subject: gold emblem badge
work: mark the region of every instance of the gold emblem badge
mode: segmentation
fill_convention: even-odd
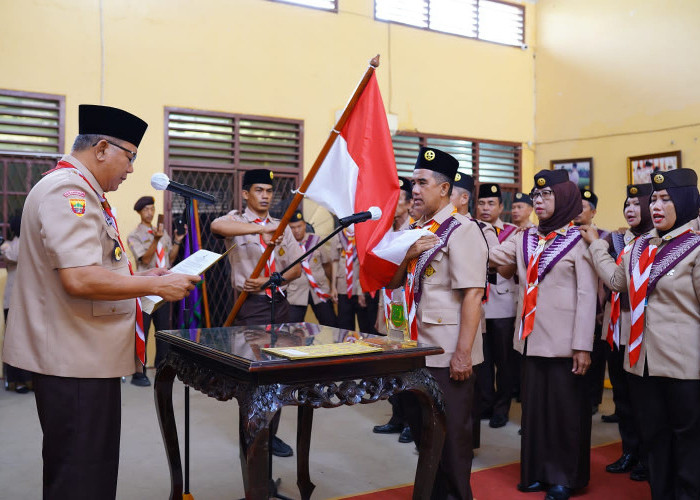
[[[402,187],[403,187],[404,183],[402,179],[399,179],[399,186]]]
[[[273,172],[270,172],[270,179],[272,180],[274,176],[273,177]]]
[[[633,187],[630,188],[630,194],[632,195],[636,195],[638,192],[638,188],[633,186]]]
[[[120,261],[122,258],[122,251],[121,247],[117,244],[114,249],[114,257],[116,261]]]
[[[546,179],[541,177],[537,181],[537,185],[541,187],[545,185],[546,183]]]
[[[588,199],[589,198],[591,197],[591,192],[589,191],[584,191],[584,197]]]
[[[664,181],[664,176],[661,174],[656,174],[653,179],[654,183],[659,184],[663,183]]]
[[[428,277],[432,276],[435,272],[435,269],[431,266],[433,265],[429,265],[425,272],[425,276]]]
[[[301,220],[302,218],[302,214],[300,213],[297,214],[297,219]]]
[[[313,263],[317,264],[315,263],[318,263],[318,259],[315,257],[314,256]]]
[[[460,181],[461,179],[461,175],[460,173],[456,173],[455,178],[454,180],[456,181]]]
[[[498,189],[497,186],[493,185],[495,186],[491,186],[491,192],[493,193],[497,193]]]
[[[424,158],[428,161],[431,161],[435,159],[435,152],[431,150],[427,150],[424,154]]]
[[[283,248],[279,248],[278,252],[279,256],[284,256],[285,252]]]
[[[522,198],[522,194],[521,193],[517,193],[515,197],[517,198],[515,199],[519,199],[518,200]]]

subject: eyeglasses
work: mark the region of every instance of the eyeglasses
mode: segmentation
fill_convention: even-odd
[[[135,161],[137,156],[137,152],[132,151],[118,144],[106,139],[104,139],[107,143],[116,147],[128,153],[130,153],[131,157],[128,157],[130,163],[133,164]],[[99,142],[99,141],[92,145],[92,147],[96,146]]]
[[[544,200],[548,200],[552,198],[554,194],[552,190],[542,190],[540,191],[534,190],[529,193],[529,195],[533,202],[539,197],[540,197]]]

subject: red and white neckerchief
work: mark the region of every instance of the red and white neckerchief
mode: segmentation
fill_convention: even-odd
[[[330,297],[330,295],[322,291],[320,286],[313,275],[310,266],[307,256],[307,258],[301,261],[301,266],[308,280],[310,285],[314,292],[317,296],[322,302],[326,302]],[[307,251],[306,250],[305,244],[300,242],[299,244],[303,252]]]
[[[615,346],[619,348],[620,342],[620,318],[621,312],[620,297],[620,293],[613,291],[610,298],[611,308],[610,319],[607,331],[606,340],[612,349]],[[616,259],[616,264],[618,267],[621,263],[624,255],[631,251],[637,238],[634,238],[625,246]]]
[[[405,284],[404,290],[405,302],[409,325],[410,336],[411,340],[418,340],[418,334],[416,312],[416,306],[414,298],[415,276],[415,272],[418,261],[418,256],[409,262],[407,269],[406,286]],[[425,223],[422,227],[434,233],[435,233],[441,225],[432,219]]]
[[[657,245],[649,244],[647,248],[643,251],[639,259],[632,270],[629,289],[631,322],[630,339],[628,350],[629,354],[630,366],[634,366],[640,357],[644,326],[645,309],[647,302],[646,294],[648,285],[651,268],[658,249]]]
[[[60,161],[56,167],[44,173],[44,175],[60,169],[72,169],[83,179],[99,198],[106,221],[116,232],[119,246],[120,246],[122,256],[127,259],[130,274],[134,275],[132,265],[128,258],[125,248],[121,240],[117,223],[110,206],[105,196],[95,189],[82,172],[73,165],[64,161]],[[135,300],[136,304],[135,333],[135,347],[136,355],[141,363],[145,368],[146,360],[146,352],[145,337],[143,323],[143,316],[140,298],[138,296]]]
[[[355,238],[354,233],[350,233],[347,229],[343,229],[343,232],[347,240],[347,244],[344,249],[345,253],[345,263],[347,294],[349,300],[352,296],[353,291],[354,271]]]
[[[165,249],[162,243],[162,239],[158,239],[156,247],[156,268],[166,268],[165,253]],[[152,229],[148,231],[150,234],[154,234]]]
[[[532,331],[534,326],[538,289],[539,279],[538,272],[539,262],[541,255],[544,250],[546,242],[555,238],[559,234],[555,231],[551,231],[547,236],[538,235],[538,243],[534,253],[530,257],[527,269],[526,276],[527,282],[523,304],[523,308],[519,332],[519,339],[525,339]]]
[[[265,264],[264,275],[266,277],[270,277],[275,271],[275,260],[274,258],[275,254],[274,249],[270,254],[270,255]],[[260,225],[265,226],[270,220],[268,216],[264,219],[256,218],[253,222]],[[262,234],[259,234],[259,241],[262,252],[264,253],[267,247]],[[270,288],[266,288],[265,291],[266,295],[271,298],[272,296],[272,292]]]

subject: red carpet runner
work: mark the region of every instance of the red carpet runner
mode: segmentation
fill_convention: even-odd
[[[605,466],[621,456],[621,442],[591,448],[591,479],[588,487],[572,497],[576,499],[601,500],[613,499],[618,500],[651,500],[648,483],[629,480],[629,474],[612,474],[605,472]],[[482,470],[472,473],[471,482],[475,500],[536,500],[544,497],[544,493],[522,493],[516,490],[516,486],[519,481],[519,463],[516,463]],[[344,498],[355,500],[410,500],[412,493],[412,485],[407,485]]]

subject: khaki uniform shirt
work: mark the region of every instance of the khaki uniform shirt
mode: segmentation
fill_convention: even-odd
[[[141,259],[151,245],[154,239],[152,228],[140,223],[139,223],[135,230],[129,234],[127,239],[129,247],[136,260],[137,271],[145,271],[156,267],[157,259],[157,255],[155,252],[149,262],[144,264]],[[160,240],[163,246],[165,253],[165,268],[169,269],[171,265],[169,254],[172,248],[172,242],[170,237],[165,231]]]
[[[336,268],[336,288],[339,295],[345,295],[347,291],[345,260],[345,253],[339,233],[331,239],[331,253],[332,259]],[[359,277],[360,265],[357,256],[355,256],[353,267],[353,297],[363,293],[360,283]]]
[[[87,266],[100,266],[122,276],[130,275],[126,252],[122,253],[121,261],[115,259],[115,249],[118,245],[117,232],[106,221],[98,196],[73,169],[61,169],[46,176],[35,185],[26,199],[22,222],[22,251],[19,257],[16,286],[14,287],[3,352],[4,360],[14,366],[43,374],[63,377],[94,378],[118,377],[134,373],[136,364],[135,351],[135,299],[109,301],[82,299],[69,296],[63,287],[58,274],[59,269]],[[100,190],[99,184],[90,171],[72,156],[67,155],[62,159],[77,167],[95,188]],[[84,213],[77,201],[84,200]]]
[[[591,351],[593,346],[597,296],[597,278],[586,243],[581,238],[548,273],[539,284],[534,326],[533,330],[527,338],[527,355],[547,357],[573,357],[573,350]],[[523,354],[525,341],[518,338],[522,314],[524,290],[527,285],[527,265],[523,258],[523,238],[526,232],[521,232],[490,251],[490,262],[495,265],[516,265],[519,279],[518,303],[514,339],[514,348]],[[556,231],[562,235],[566,234],[568,225]],[[554,240],[548,240],[545,245],[546,249]]]
[[[312,275],[323,293],[330,294],[330,283],[326,275],[323,265],[331,262],[331,257],[330,250],[326,244],[317,249],[307,258]],[[287,288],[287,299],[291,305],[308,306],[308,301],[309,293],[311,293],[313,304],[318,304],[321,300],[311,286],[308,277],[302,268],[301,276],[297,279],[290,282]],[[297,242],[302,253],[307,252],[303,246],[313,234],[307,233],[301,242]]]
[[[517,286],[514,278],[507,279],[496,273],[496,284],[491,284],[489,288],[489,297],[487,302],[483,306],[486,319],[507,318],[515,317],[516,311],[515,301],[516,303]],[[493,225],[496,236],[496,243],[493,247],[498,246],[498,232],[502,231],[506,225],[511,226],[513,224],[505,224],[499,218]],[[511,239],[518,233],[514,230],[506,239]],[[491,242],[488,246],[491,247]]]
[[[489,249],[494,248],[499,245],[497,235],[494,226],[489,223],[482,221],[477,221],[477,223],[480,227],[483,237],[486,241]],[[486,318],[484,305],[482,302],[481,311],[480,330],[482,333],[486,333]],[[471,215],[468,211],[465,215],[465,218],[472,219]]]
[[[651,376],[696,380],[700,379],[700,247],[697,247],[658,280],[656,286],[649,295],[644,319],[645,324],[639,360],[634,367],[630,367],[628,352],[625,357],[624,366],[627,371],[636,375],[643,376],[645,364]],[[608,252],[608,243],[602,240],[595,240],[590,247],[590,251],[600,276],[610,283],[611,289],[624,292],[628,291],[630,253],[625,255],[619,268]],[[691,227],[690,223],[680,227],[669,233],[659,243],[659,252],[669,239],[675,237]],[[655,228],[649,234],[658,241],[658,233]]]
[[[416,313],[419,342],[440,346],[445,352],[441,355],[426,357],[426,365],[430,367],[449,367],[450,361],[456,349],[459,333],[462,302],[464,289],[485,287],[488,250],[478,224],[456,213],[454,217],[462,223],[451,235],[446,246],[440,249],[424,271],[421,299],[417,306]],[[483,345],[482,336],[477,333],[472,348],[472,366],[483,363]],[[432,218],[436,223],[441,224],[451,216],[455,207],[449,203]],[[421,218],[418,227],[423,223]]]
[[[260,241],[260,234],[249,234],[225,238],[226,249],[230,248],[235,242],[236,246],[229,252],[228,257],[231,268],[231,279],[233,288],[240,292],[243,288],[245,281],[249,278],[263,253]],[[283,242],[274,249],[275,270],[280,272],[288,265],[293,262],[303,254],[289,227],[286,227],[283,233]],[[247,207],[242,214],[235,210],[230,212],[226,216],[237,222],[253,223],[258,217]],[[259,295],[265,294],[264,289],[254,294]],[[277,222],[280,220],[270,217],[271,222]],[[264,268],[260,275],[260,277],[264,277]],[[286,285],[279,287],[284,290]]]
[[[620,319],[619,323],[620,327],[620,345],[624,346],[628,345],[630,334],[631,322],[631,318],[629,309],[623,308],[621,302],[620,313]],[[610,322],[611,306],[610,300],[605,304],[601,338],[605,340],[607,336],[608,327]],[[625,232],[624,239],[625,246],[636,237],[629,229]],[[606,277],[599,274],[600,278],[609,289],[610,287],[609,277]],[[598,271],[598,265],[594,259],[594,265]]]
[[[17,264],[20,248],[20,237],[16,237],[8,243],[8,247],[2,254],[3,257],[6,264],[7,277],[5,287],[3,304],[5,309],[9,309],[10,305],[11,292],[13,288],[15,280],[17,268]]]

